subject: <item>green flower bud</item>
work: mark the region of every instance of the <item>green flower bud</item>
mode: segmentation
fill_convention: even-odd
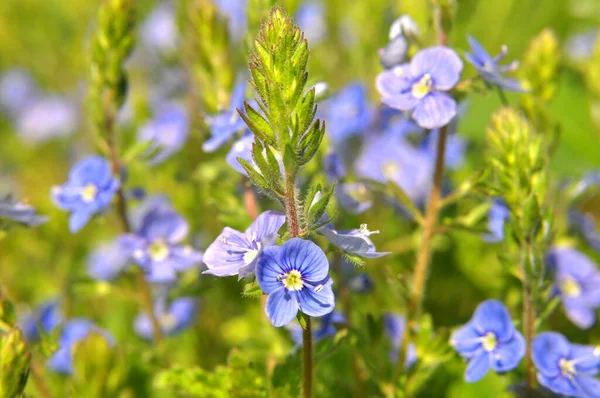
[[[31,355],[28,351],[26,342],[22,333],[19,329],[15,328],[6,334],[0,337],[0,397],[15,397],[22,393],[26,385],[30,367]]]

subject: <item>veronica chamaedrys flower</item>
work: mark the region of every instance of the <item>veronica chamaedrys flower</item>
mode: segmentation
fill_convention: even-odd
[[[465,375],[465,380],[470,383],[480,380],[492,368],[495,372],[502,373],[514,369],[525,355],[525,340],[521,333],[515,329],[510,315],[504,304],[496,300],[487,300],[479,304],[471,320],[453,333],[450,343],[461,356],[468,360],[468,364]]]
[[[553,270],[555,274],[555,286],[560,297],[567,316],[574,324],[581,328],[588,329],[596,323],[596,310],[600,308],[600,272],[591,259],[584,254],[573,248],[565,247],[554,247],[548,253],[546,259],[547,263]]]
[[[372,207],[372,196],[365,183],[358,182],[356,183],[346,183],[338,185],[336,191],[336,195],[339,205],[352,214],[360,214]]]
[[[162,333],[166,336],[173,336],[192,326],[196,316],[198,308],[198,303],[196,299],[191,297],[182,297],[174,300],[169,303],[163,298],[156,301],[154,307],[154,313],[160,325]],[[147,313],[141,313],[134,319],[134,329],[137,335],[147,340],[152,340],[154,336],[154,331],[151,318]]]
[[[493,200],[493,202],[488,213],[488,219],[487,228],[490,232],[482,235],[483,240],[489,243],[495,243],[503,241],[505,237],[504,226],[510,215],[510,211],[502,199],[498,198]]]
[[[15,68],[5,71],[0,77],[0,108],[7,113],[9,117],[14,117],[21,113],[34,99],[37,94],[37,87],[30,73],[22,69]]]
[[[25,203],[15,201],[11,194],[3,198],[0,198],[0,225],[1,225],[8,221],[31,227],[39,225],[47,222],[48,217],[37,214],[36,209],[30,205]]]
[[[318,232],[327,238],[333,245],[350,254],[368,258],[378,258],[391,253],[387,252],[377,252],[375,246],[369,237],[370,235],[379,233],[379,231],[370,231],[367,226],[367,224],[362,224],[359,229],[354,229],[343,231],[336,231],[330,223],[318,229]]]
[[[374,288],[374,284],[372,278],[368,274],[363,272],[355,276],[348,281],[348,286],[350,290],[356,293],[368,293]]]
[[[466,60],[474,66],[480,75],[487,83],[498,86],[502,89],[519,92],[523,92],[528,91],[523,88],[518,80],[505,77],[502,74],[506,72],[515,70],[518,66],[518,62],[514,61],[506,65],[499,65],[499,62],[504,59],[507,54],[508,49],[505,45],[501,47],[501,52],[495,57],[491,57],[489,54],[477,40],[471,36],[467,36],[472,53],[465,53]]]
[[[570,343],[563,335],[553,332],[543,332],[534,338],[532,345],[532,357],[538,373],[537,378],[541,384],[555,393],[571,397],[588,398],[600,398],[600,381],[596,377],[600,372],[600,346],[586,346]]]
[[[419,126],[429,129],[439,128],[447,124],[457,113],[457,102],[445,92],[453,88],[459,80],[463,65],[457,54],[450,48],[439,46],[425,49],[418,52],[408,64],[404,64],[383,72],[378,75],[376,83],[378,91],[382,94],[382,102],[393,108],[405,111],[412,110],[412,116]]]
[[[87,272],[90,277],[99,281],[109,281],[114,279],[121,274],[124,270],[128,268],[130,264],[130,255],[126,246],[122,243],[120,237],[112,241],[103,243],[94,249],[87,257]]]
[[[149,153],[156,153],[153,158],[149,160],[149,164],[153,166],[160,164],[179,151],[183,146],[187,140],[189,132],[189,124],[188,117],[184,109],[178,106],[171,105],[161,108],[161,111],[152,119],[141,127],[138,131],[138,140],[141,142],[150,142]]]
[[[265,309],[268,318],[274,326],[279,327],[289,324],[296,316],[299,310],[310,317],[317,317],[325,315],[333,311],[335,305],[331,279],[328,274],[329,268],[329,263],[325,254],[315,243],[298,238],[294,238],[279,246],[273,246],[265,248],[256,265],[256,279],[263,292],[268,295]]]
[[[313,341],[316,342],[324,338],[335,336],[337,331],[336,326],[337,325],[346,323],[346,318],[340,311],[333,311],[321,317],[314,318],[313,321],[316,321],[316,326],[313,330]],[[296,347],[301,347],[303,344],[303,337],[302,328],[299,323],[295,322],[286,326]]]
[[[313,46],[321,42],[327,35],[327,22],[325,18],[325,9],[323,4],[319,2],[309,1],[302,4],[297,11],[294,20],[303,32],[305,37],[310,45]]]
[[[41,333],[48,334],[52,332],[63,320],[63,315],[60,307],[60,303],[56,300],[48,300],[35,309],[20,322],[22,331],[28,341],[36,341],[40,339]]]
[[[51,195],[56,206],[71,213],[69,220],[69,230],[74,233],[80,230],[90,219],[93,215],[100,212],[108,206],[120,185],[119,181],[112,173],[111,166],[107,160],[99,156],[89,156],[76,163],[69,173],[67,182],[61,186],[53,186]]]
[[[402,138],[398,138],[395,134],[388,133],[371,137],[366,143],[355,165],[356,172],[359,177],[370,179],[382,183],[392,182],[404,190],[409,197],[417,204],[424,203],[430,191],[434,165],[434,160],[426,151],[414,147]]]
[[[404,332],[406,327],[406,320],[404,316],[387,312],[383,317],[384,325],[384,331],[391,344],[391,349],[389,353],[390,360],[393,362],[397,362],[403,343]],[[406,370],[414,364],[417,359],[416,347],[413,343],[409,343],[406,357],[405,366]]]
[[[20,137],[25,141],[29,143],[34,144],[57,138],[68,136],[75,132],[78,124],[78,114],[76,106],[74,102],[59,96],[47,96],[34,99],[19,115],[16,120],[16,129]]]
[[[265,248],[274,244],[279,230],[286,221],[285,215],[275,211],[266,211],[259,215],[253,223],[243,233],[228,227],[224,228],[222,232],[212,244],[205,250],[203,261],[209,269],[203,273],[219,276],[228,276],[237,275],[241,278],[252,273],[258,260]]]
[[[243,102],[245,97],[246,85],[246,81],[240,81],[234,88],[231,98],[229,108],[216,115],[205,117],[210,128],[211,136],[208,140],[204,142],[202,149],[206,152],[214,152],[237,133],[245,129],[246,127],[245,123],[238,113],[237,109],[243,110]]]
[[[73,346],[77,343],[84,339],[91,333],[97,333],[103,335],[110,344],[114,345],[114,340],[110,333],[105,330],[100,328],[87,319],[81,318],[76,318],[68,321],[63,328],[58,343],[58,350],[48,359],[47,366],[52,370],[58,373],[69,374],[73,374]]]
[[[142,219],[140,227],[133,233],[121,235],[120,242],[136,263],[145,271],[147,280],[158,283],[166,283],[175,281],[177,272],[183,271],[191,268],[202,260],[202,254],[191,247],[182,243],[189,233],[189,226],[186,220],[173,209],[166,206],[157,206],[149,210]]]
[[[177,49],[179,38],[177,24],[173,7],[163,2],[153,9],[142,25],[141,32],[142,43],[148,48],[164,54],[168,54],[172,53]]]
[[[351,83],[338,93],[329,99],[324,108],[323,117],[327,124],[327,132],[334,143],[339,144],[347,138],[353,135],[359,134],[369,127],[374,115],[373,110],[368,100],[365,87],[359,83]]]

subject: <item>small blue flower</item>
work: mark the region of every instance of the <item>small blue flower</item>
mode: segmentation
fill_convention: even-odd
[[[37,94],[37,87],[30,73],[22,69],[11,69],[4,72],[0,78],[0,108],[8,113],[8,116],[13,117],[17,116],[29,106],[35,98]]]
[[[367,258],[378,258],[389,254],[389,252],[377,252],[375,246],[368,236],[379,233],[379,231],[369,231],[367,224],[362,224],[359,229],[355,229],[344,231],[336,231],[331,224],[327,225],[322,227],[317,231],[324,236],[335,246],[341,249],[345,252],[354,255]]]
[[[403,339],[406,326],[406,320],[404,316],[391,313],[386,313],[383,318],[384,322],[384,331],[392,346],[389,355],[391,361],[395,363],[398,361],[399,356],[403,343]],[[405,363],[405,369],[409,368],[417,361],[417,354],[415,345],[411,342],[408,347]]]
[[[330,182],[334,182],[332,181],[340,180],[346,177],[346,169],[343,163],[341,158],[337,152],[328,152],[323,159],[323,166],[325,174]]]
[[[599,33],[598,29],[593,29],[593,30],[575,34],[567,38],[565,46],[565,52],[571,61],[578,62],[583,62],[589,59],[593,53],[598,41]]]
[[[110,281],[114,279],[127,269],[130,264],[130,254],[119,238],[109,242],[105,242],[94,249],[89,255],[87,259],[87,271],[89,276],[95,280],[104,281]]]
[[[202,253],[195,250],[190,246],[181,244],[188,234],[189,226],[186,220],[174,210],[168,207],[157,206],[149,210],[143,218],[140,226],[134,234],[121,235],[120,242],[133,259],[146,273],[147,279],[151,282],[172,282],[176,280],[176,273],[190,268],[202,261]]]
[[[340,184],[336,189],[336,195],[339,205],[352,214],[360,214],[371,208],[372,204],[372,196],[366,185],[361,182],[356,183],[350,183]]]
[[[600,253],[600,234],[597,227],[596,221],[593,215],[594,214],[584,213],[578,210],[570,210],[568,216],[570,226],[579,232],[590,247],[597,252]]]
[[[503,89],[512,91],[521,92],[528,91],[523,88],[518,80],[504,77],[502,74],[506,72],[515,70],[518,66],[518,62],[514,61],[507,65],[499,65],[499,62],[505,58],[508,50],[506,46],[502,46],[500,54],[493,58],[489,54],[481,45],[478,41],[471,36],[467,36],[471,49],[472,53],[465,53],[465,59],[476,68],[480,75],[487,83],[498,86]]]
[[[73,374],[73,349],[75,344],[83,340],[91,333],[97,333],[103,335],[110,344],[114,346],[114,339],[109,333],[93,324],[90,320],[82,318],[76,318],[68,321],[64,326],[61,333],[58,344],[59,348],[48,360],[47,365],[50,369],[58,373],[69,374]]]
[[[254,140],[254,135],[250,134],[245,134],[242,138],[235,142],[232,146],[226,157],[226,162],[235,170],[242,175],[247,176],[246,171],[238,160],[238,158],[242,158],[252,164],[254,163],[252,156],[252,151]]]
[[[15,201],[11,195],[9,195],[0,200],[0,225],[6,220],[27,226],[28,227],[33,227],[47,222],[48,217],[39,215],[36,213],[36,209],[25,203]]]
[[[515,329],[510,314],[502,302],[495,300],[486,300],[478,306],[471,320],[465,325],[453,333],[450,343],[461,356],[468,360],[468,364],[464,379],[470,383],[480,380],[492,368],[495,372],[502,373],[516,368],[525,354],[525,340],[521,333]]]
[[[16,129],[20,137],[25,141],[31,144],[34,144],[46,141],[50,139],[65,137],[74,133],[78,125],[78,113],[75,103],[67,99],[57,96],[48,96],[34,99],[19,115],[16,120]]]
[[[103,158],[99,156],[90,156],[80,161],[71,169],[67,182],[61,186],[55,186],[52,190],[52,198],[56,206],[71,213],[69,220],[69,230],[74,233],[80,230],[90,219],[94,215],[105,209],[110,203],[120,184],[119,180],[113,176],[110,164]]]
[[[393,182],[405,191],[408,196],[417,204],[424,203],[431,190],[434,165],[434,159],[425,151],[414,147],[404,140],[391,133],[371,137],[367,142],[355,165],[357,175],[363,178],[367,178],[382,183]]]
[[[164,336],[174,336],[193,325],[198,309],[198,303],[196,299],[191,297],[181,297],[168,304],[164,298],[155,301],[154,312]],[[151,318],[147,313],[141,313],[134,319],[134,329],[137,335],[147,340],[152,340],[154,335],[154,331]]]
[[[232,95],[229,109],[226,110],[216,115],[205,118],[210,127],[211,137],[203,144],[202,149],[206,152],[214,152],[237,133],[240,132],[246,128],[246,124],[239,115],[237,109],[244,110],[243,103],[245,97],[246,85],[246,80],[235,85]]]
[[[586,346],[570,343],[563,335],[553,332],[543,332],[534,338],[532,345],[532,357],[538,372],[537,379],[545,387],[558,394],[572,397],[587,398],[600,398],[600,381],[596,377],[600,371],[600,347]]]
[[[281,246],[272,246],[264,249],[256,267],[256,278],[260,287],[264,293],[268,294],[266,305],[266,313],[273,326],[280,327],[289,324],[296,316],[299,310],[310,317],[317,317],[325,315],[333,311],[335,305],[331,279],[328,274],[329,264],[326,255],[317,245],[310,241],[297,238],[288,241]]]
[[[373,280],[368,274],[363,272],[364,273],[360,273],[348,281],[348,286],[350,290],[356,293],[367,293],[373,290],[374,286]]]
[[[154,118],[142,126],[138,131],[138,140],[142,142],[152,142],[148,152],[152,152],[159,151],[148,163],[153,166],[160,164],[179,151],[184,145],[187,140],[189,132],[189,122],[185,110],[177,106],[168,106],[162,108],[159,114]]]
[[[174,10],[172,6],[166,3],[162,3],[155,7],[146,19],[141,28],[141,36],[143,44],[149,48],[163,54],[170,54],[176,51],[179,41],[179,36],[176,18]]]
[[[387,106],[404,111],[413,110],[412,116],[419,126],[429,129],[439,128],[447,124],[457,114],[457,102],[445,92],[453,88],[458,81],[463,67],[463,63],[455,52],[448,48],[439,46],[428,48],[420,51],[414,56],[409,64],[404,64],[380,73],[377,78],[377,89],[383,96],[382,100]]]
[[[48,334],[52,332],[63,320],[63,315],[58,301],[54,300],[48,300],[23,319],[21,323],[21,327],[25,336],[28,341],[35,341],[39,340],[41,336],[41,332]]]
[[[596,321],[596,311],[600,306],[600,272],[590,258],[575,249],[567,247],[554,247],[548,253],[546,259],[548,264],[555,272],[556,290],[560,295],[567,317],[580,328],[587,329],[593,326]]]
[[[334,143],[339,144],[347,138],[354,135],[359,134],[369,127],[374,115],[373,109],[368,101],[366,90],[362,84],[358,83],[352,83],[347,86],[341,91],[328,100],[327,104],[323,113],[323,117],[327,124],[327,132]]]
[[[246,31],[247,27],[246,8],[247,0],[215,0],[214,3],[218,8],[220,13],[228,19],[228,28],[230,36],[234,42],[240,42]]]
[[[505,237],[504,228],[506,222],[510,216],[510,212],[503,200],[498,198],[494,200],[488,214],[488,222],[487,227],[490,232],[482,236],[483,240],[490,243],[495,243],[503,241]]]
[[[310,1],[302,4],[296,13],[295,20],[296,23],[303,32],[306,39],[311,46],[317,45],[319,43],[327,36],[327,22],[325,18],[325,10],[323,5],[319,2],[314,2]]]
[[[337,331],[336,326],[337,325],[346,323],[346,318],[340,311],[333,311],[321,317],[314,318],[313,321],[316,321],[316,327],[313,331],[313,341],[317,342],[323,338],[335,336]],[[303,343],[302,329],[299,323],[295,322],[290,324],[286,327],[290,333],[292,339],[296,345],[296,348],[302,347]]]
[[[286,221],[285,215],[275,211],[266,211],[259,215],[244,233],[227,227],[207,249],[204,254],[203,262],[208,266],[208,270],[203,273],[219,276],[239,275],[240,279],[252,273],[261,254],[265,248],[274,244],[279,230]]]

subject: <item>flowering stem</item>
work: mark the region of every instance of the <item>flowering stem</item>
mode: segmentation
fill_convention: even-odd
[[[526,373],[528,386],[532,389],[534,389],[536,385],[535,376],[535,370],[532,357],[532,343],[535,331],[535,313],[532,288],[529,278],[526,271],[526,259],[529,254],[529,247],[521,248],[522,252],[521,259],[521,270],[523,273],[522,291],[523,297],[523,327],[526,343]]]
[[[500,86],[496,85],[496,88],[500,99],[504,107],[505,106],[509,106],[509,103],[507,98],[503,90]]]
[[[256,220],[259,214],[258,204],[251,185],[248,181],[244,181],[244,203],[246,210],[248,214],[252,220]]]

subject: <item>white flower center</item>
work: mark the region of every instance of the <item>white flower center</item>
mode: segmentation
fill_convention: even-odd
[[[422,98],[430,92],[432,87],[432,80],[430,74],[425,74],[417,83],[413,84],[411,92],[412,92],[412,95],[418,99]]]
[[[98,191],[97,187],[93,184],[90,183],[83,187],[81,191],[81,199],[86,203],[90,203],[94,201],[97,195]]]
[[[400,171],[400,167],[399,164],[393,161],[386,161],[382,164],[381,169],[383,174],[386,179],[390,180],[396,177]]]
[[[302,289],[304,285],[302,279],[301,273],[297,270],[292,270],[287,273],[278,277],[284,285],[286,289],[293,291],[297,291]]]
[[[577,297],[581,295],[581,286],[573,278],[569,277],[562,283],[560,288],[562,293],[567,296],[570,297]]]
[[[559,361],[559,366],[561,370],[562,375],[568,378],[571,378],[575,376],[576,372],[576,370],[573,362],[568,360],[565,358],[561,358]]]
[[[497,344],[497,339],[495,334],[491,332],[489,332],[483,337],[482,344],[483,348],[488,352],[492,351],[496,348]]]
[[[150,257],[153,261],[161,261],[167,258],[170,254],[170,250],[167,244],[161,239],[156,239],[148,248],[148,253]]]

